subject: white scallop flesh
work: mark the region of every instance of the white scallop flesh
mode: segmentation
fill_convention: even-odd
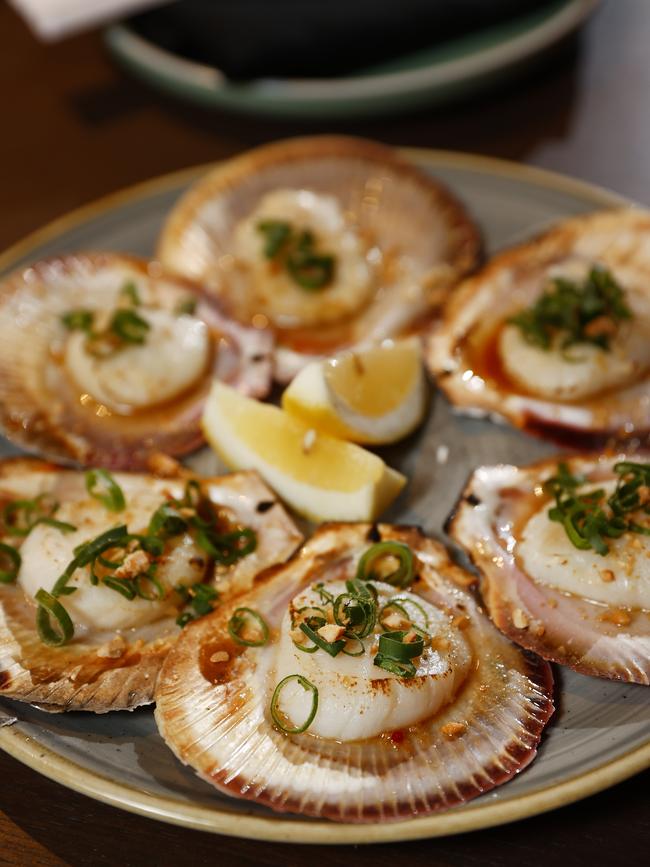
[[[127,508],[120,513],[110,512],[96,499],[80,499],[62,504],[56,513],[56,519],[76,525],[76,531],[65,533],[44,524],[37,525],[26,538],[21,548],[22,563],[18,575],[18,582],[27,596],[33,599],[40,588],[50,590],[73,559],[75,547],[90,541],[110,528],[122,523],[132,532],[144,532],[153,512],[164,500],[155,490],[143,490],[127,494]],[[169,598],[151,601],[136,597],[131,601],[103,584],[94,585],[90,583],[89,567],[81,567],[74,572],[68,586],[77,588],[74,593],[62,597],[61,601],[75,624],[75,633],[81,636],[90,632],[131,628],[147,624],[176,612],[176,607]],[[206,556],[187,533],[167,546],[164,556],[159,561],[156,577],[167,592],[179,584],[189,585],[201,581],[205,572]]]
[[[471,650],[461,631],[453,624],[449,613],[406,591],[397,591],[392,586],[376,582],[380,607],[395,597],[416,617],[418,609],[409,609],[404,600],[413,600],[425,611],[429,622],[427,631],[434,641],[417,660],[416,676],[410,679],[402,678],[373,664],[380,630],[363,639],[364,654],[352,657],[341,652],[334,658],[322,649],[309,654],[296,648],[291,635],[291,606],[283,618],[275,663],[275,678],[278,683],[287,676],[298,674],[310,681],[318,690],[318,710],[309,728],[309,733],[342,742],[364,739],[412,725],[431,716],[451,701],[466,676],[472,660]],[[309,715],[313,695],[293,680],[281,691],[279,709],[292,726],[299,727]],[[294,608],[320,604],[320,596],[308,588],[294,598],[291,604]],[[324,586],[334,597],[347,591],[343,582],[332,582]],[[258,669],[258,678],[271,676],[271,672]],[[437,644],[445,650],[434,649]]]
[[[650,304],[645,293],[630,287],[625,295],[625,301],[632,313],[631,319],[621,322],[606,351],[591,343],[579,343],[562,350],[563,334],[558,334],[549,350],[528,343],[519,328],[513,324],[506,324],[500,331],[498,343],[499,356],[506,372],[518,386],[540,397],[557,400],[579,400],[632,382],[650,367]],[[550,279],[561,277],[578,281],[585,278],[590,265],[582,260],[570,260],[549,269],[546,276]],[[623,285],[622,274],[617,272],[617,278]]]
[[[516,556],[527,574],[536,582],[610,606],[650,609],[650,537],[640,534],[626,533],[618,539],[606,539],[610,551],[604,557],[593,550],[578,550],[570,541],[562,525],[548,518],[548,503],[529,519],[524,527],[516,547]],[[612,481],[597,485],[609,494],[615,489],[616,483]],[[584,488],[585,493],[596,488]]]
[[[165,310],[140,308],[138,312],[151,326],[142,344],[127,344],[110,355],[99,358],[87,351],[87,336],[79,331],[73,332],[67,340],[65,354],[66,370],[83,393],[115,412],[124,414],[163,403],[186,391],[196,383],[206,370],[210,358],[211,346],[209,330],[204,322],[190,315],[177,316]]]
[[[235,227],[233,252],[238,263],[245,265],[245,287],[234,287],[239,291],[245,291],[250,312],[265,314],[275,326],[289,328],[336,322],[353,314],[367,304],[373,292],[373,275],[364,244],[356,231],[347,222],[341,205],[335,197],[304,190],[283,189],[273,191],[263,196],[254,210]],[[323,289],[309,290],[299,286],[285,269],[263,255],[265,239],[258,227],[262,220],[287,221],[296,231],[309,230],[315,235],[317,253],[333,255],[336,260],[333,281]]]

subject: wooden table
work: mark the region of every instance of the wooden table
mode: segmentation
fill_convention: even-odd
[[[106,56],[98,33],[89,33],[50,47],[37,43],[7,5],[0,5],[0,76],[4,119],[0,139],[1,190],[0,249],[69,209],[130,184],[183,167],[224,157],[265,141],[302,132],[342,131],[375,137],[396,144],[447,148],[489,154],[551,168],[598,183],[650,205],[650,3],[643,0],[609,0],[587,26],[580,39],[542,73],[472,102],[395,119],[342,124],[282,122],[204,113],[162,97],[120,72]],[[195,832],[145,820],[75,795],[0,753],[0,864],[41,865],[176,865],[181,864],[296,865],[322,858],[330,865],[471,865],[528,865],[547,861],[566,867],[588,864],[647,864],[650,839],[647,773],[583,802],[517,824],[453,838],[367,848],[334,847],[322,849],[242,841]]]

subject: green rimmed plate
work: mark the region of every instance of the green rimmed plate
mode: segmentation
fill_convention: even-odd
[[[556,0],[543,8],[473,34],[404,56],[389,63],[373,66],[353,76],[325,79],[260,79],[247,83],[232,83],[217,68],[189,60],[163,49],[140,36],[125,23],[107,28],[105,38],[109,49],[125,67],[154,86],[181,98],[195,102],[207,108],[218,108],[252,114],[289,117],[354,117],[414,109],[420,106],[443,103],[489,87],[573,32],[594,9],[599,0]]]
[[[401,840],[456,833],[508,822],[563,805],[607,787],[650,765],[650,705],[647,688],[607,682],[556,668],[558,711],[544,738],[536,762],[516,779],[468,804],[447,812],[394,824],[365,826],[343,825],[279,815],[249,803],[225,798],[180,765],[157,735],[151,710],[95,716],[87,714],[48,715],[4,698],[0,708],[18,721],[0,728],[0,747],[46,776],[89,796],[149,817],[204,830],[250,838],[319,843],[359,843]],[[506,460],[522,463],[553,452],[552,447],[509,428],[453,416],[443,398],[436,398],[425,428],[402,445],[385,450],[386,458],[410,477],[409,487],[387,516],[392,520],[420,523],[428,531],[441,537],[443,522],[470,469],[476,464]],[[540,229],[550,221],[597,208],[619,205],[623,200],[610,193],[554,174],[494,160],[439,152],[406,151],[420,165],[446,182],[463,198],[485,230],[490,251]],[[51,254],[85,248],[106,248],[151,255],[161,223],[175,200],[206,167],[143,184],[62,218],[0,256],[2,272]],[[215,458],[205,450],[192,460],[204,472],[215,468]],[[2,442],[1,454],[8,454],[11,448]]]

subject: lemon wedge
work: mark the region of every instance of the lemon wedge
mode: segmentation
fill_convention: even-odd
[[[346,352],[327,360],[312,362],[299,373],[285,391],[282,398],[283,409],[321,432],[359,443],[379,444],[392,443],[408,435],[421,421],[426,410],[427,396],[426,380],[422,365],[420,342],[416,337],[398,341],[387,340],[378,345],[359,350]]]
[[[216,380],[205,404],[202,424],[206,439],[231,469],[256,469],[287,503],[299,513],[315,521],[332,520],[350,521],[375,519],[399,493],[406,481],[404,476],[388,467],[379,457],[353,444],[316,432],[313,428],[278,408],[246,397]]]

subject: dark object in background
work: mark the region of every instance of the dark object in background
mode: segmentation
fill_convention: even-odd
[[[133,29],[147,39],[173,53],[217,68],[232,80],[265,77],[324,77],[350,74],[374,63],[386,61],[406,53],[525,14],[538,7],[561,6],[556,0],[403,0],[181,0],[175,3],[139,15],[129,21]]]

